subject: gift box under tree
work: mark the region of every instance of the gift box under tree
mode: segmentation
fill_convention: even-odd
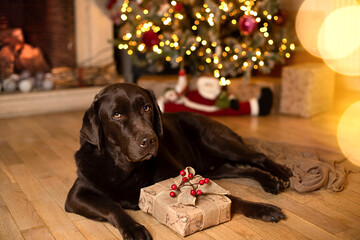
[[[225,196],[230,193],[212,181],[199,175],[195,175],[195,170],[188,166],[185,171],[181,171],[180,176],[162,181],[151,186],[141,189],[139,204],[140,209],[152,215],[161,223],[166,225],[178,233],[182,236],[186,236],[211,226],[217,225],[223,222],[229,221],[231,216],[231,200]]]
[[[297,64],[284,67],[282,71],[280,108],[279,113],[288,114],[304,117],[310,117],[320,113],[332,109],[333,96],[335,77],[335,73],[328,68],[324,63],[306,63],[304,64]]]

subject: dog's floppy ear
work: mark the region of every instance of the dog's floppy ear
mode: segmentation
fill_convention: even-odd
[[[80,132],[80,140],[82,145],[84,141],[86,141],[98,147],[99,151],[101,150],[102,129],[101,128],[100,119],[98,115],[98,110],[96,106],[97,101],[99,97],[97,94],[94,100],[94,101],[89,109],[84,114],[82,126]]]
[[[163,135],[163,129],[162,118],[162,114],[160,109],[157,103],[157,102],[156,98],[154,94],[151,90],[147,90],[147,91],[151,97],[154,107],[154,126],[156,134],[161,138]]]

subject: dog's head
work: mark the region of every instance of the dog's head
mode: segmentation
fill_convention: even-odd
[[[91,106],[84,115],[82,127],[80,133],[81,145],[85,141],[97,146],[99,150],[106,150],[111,154],[116,156],[116,161],[136,162],[149,159],[157,154],[159,138],[162,137],[163,132],[161,114],[153,93],[134,84],[124,83],[118,83],[105,88],[97,94]]]

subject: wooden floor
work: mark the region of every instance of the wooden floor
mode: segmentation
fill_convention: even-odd
[[[83,112],[46,115],[31,117],[0,120],[0,239],[72,239],[121,239],[120,233],[111,225],[88,220],[80,216],[64,212],[64,202],[68,191],[76,177],[76,170],[72,154],[79,148],[79,132]],[[185,239],[286,239],[360,239],[360,174],[350,174],[345,190],[338,193],[334,193],[322,190],[311,193],[303,194],[288,190],[278,195],[273,195],[263,192],[257,183],[249,180],[243,180],[235,187],[239,190],[235,193],[246,199],[271,203],[281,207],[287,216],[286,220],[279,223],[267,223],[246,218],[236,214],[231,221],[189,236]],[[313,146],[331,150],[339,150],[336,138],[336,125],[341,115],[350,104],[360,100],[360,94],[336,93],[336,106],[333,110],[310,119],[305,119],[276,115],[261,118],[249,117],[216,117],[217,120],[227,125],[238,133],[246,137],[254,137],[309,146]],[[130,215],[146,227],[155,239],[180,239],[180,237],[148,215],[140,211],[129,211]]]

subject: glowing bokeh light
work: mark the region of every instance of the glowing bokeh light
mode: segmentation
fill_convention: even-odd
[[[337,59],[323,59],[326,64],[327,64],[329,68],[338,73],[349,76],[360,76],[360,47],[353,52],[349,55],[343,58]]]
[[[322,25],[329,14],[335,10],[343,7],[352,6],[359,6],[359,3],[355,0],[305,0],[300,7],[298,13],[296,17],[296,22],[295,26],[297,35],[302,45],[308,52],[317,57],[321,57],[321,55],[318,46],[318,34]]]
[[[350,106],[345,112],[341,118],[338,125],[337,134],[338,142],[341,149],[344,155],[353,163],[360,166],[360,100]]]
[[[318,47],[322,58],[327,59],[336,59],[345,57],[350,54],[360,46],[360,7],[351,6],[338,9],[334,11],[326,18],[321,27],[318,34]]]
[[[351,6],[338,9],[333,12],[328,16],[319,30],[318,45],[321,56],[327,65],[333,70],[341,74],[353,76],[360,75],[360,6]]]

